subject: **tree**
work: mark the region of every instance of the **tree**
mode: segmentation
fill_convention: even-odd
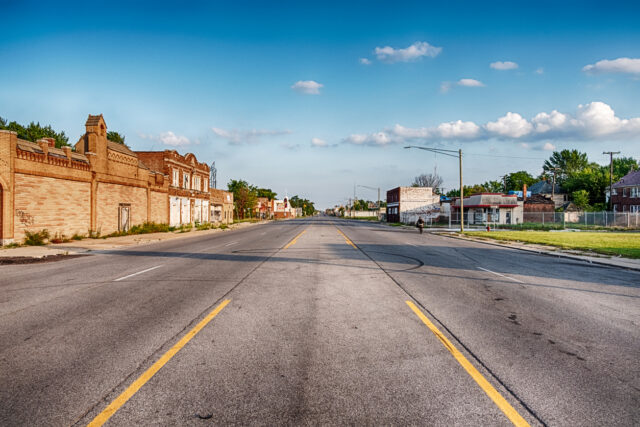
[[[505,192],[512,191],[522,191],[524,185],[530,186],[538,180],[531,175],[525,171],[519,171],[508,174],[506,178],[506,187]]]
[[[556,182],[562,184],[571,175],[578,172],[587,167],[589,163],[588,158],[586,153],[582,153],[577,150],[570,150],[566,149],[559,152],[554,151],[550,158],[544,162],[543,167],[544,174],[552,175],[556,172]]]
[[[419,175],[414,178],[414,181],[411,186],[414,187],[430,187],[436,189],[440,188],[443,182],[443,178],[434,170],[434,173],[423,174]]]
[[[13,131],[17,133],[18,138],[34,142],[42,138],[55,138],[55,147],[59,148],[63,146],[68,146],[68,138],[63,131],[57,132],[49,125],[43,127],[38,123],[32,122],[26,127],[14,121],[8,123],[6,119],[0,117],[0,129]]]
[[[580,171],[572,174],[565,182],[563,186],[566,191],[570,194],[583,190],[588,194],[588,204],[597,210],[606,209],[605,204],[606,200],[605,192],[609,185],[609,166],[601,166],[596,163],[592,163]]]
[[[307,199],[300,198],[300,197],[296,195],[288,199],[289,200],[291,207],[298,208],[302,208],[303,215],[310,216],[314,214],[315,210],[314,203]]]
[[[255,187],[250,185],[245,180],[231,180],[228,184],[228,190],[234,194],[234,202],[237,215],[240,219],[244,219],[247,213],[250,215],[252,210],[255,208],[257,201],[257,191]]]
[[[626,175],[630,172],[632,168],[636,170],[638,169],[638,161],[631,157],[623,157],[619,158],[613,158],[613,181],[615,182]]]
[[[272,200],[276,199],[277,195],[277,193],[273,192],[271,189],[259,188],[257,190],[257,197],[266,197],[270,200]]]
[[[588,210],[589,206],[589,195],[587,191],[585,190],[577,190],[579,191],[574,191],[572,194],[572,198],[575,205],[579,208],[583,210]]]
[[[125,136],[118,133],[119,132],[113,131],[108,131],[107,134],[107,139],[110,141],[127,146],[128,148],[128,146],[125,142]]]

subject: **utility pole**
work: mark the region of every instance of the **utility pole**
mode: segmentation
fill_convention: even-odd
[[[463,189],[463,179],[462,156],[462,150],[460,149],[456,151],[454,150],[449,150],[433,148],[416,146],[404,146],[405,149],[415,148],[433,152],[441,154],[448,156],[453,157],[458,157],[459,161],[459,168],[460,190],[460,231],[463,232],[464,230],[464,204],[463,200],[464,196]],[[450,153],[457,153],[457,155]]]
[[[358,185],[358,187],[366,188],[371,190],[375,190],[377,189],[378,198],[378,202],[377,206],[378,210],[378,219],[380,219],[380,187],[378,187],[376,188],[363,185]]]
[[[613,210],[612,203],[612,189],[613,169],[613,155],[616,154],[620,154],[620,151],[616,152],[608,151],[610,152],[603,152],[603,154],[609,154],[610,156],[610,173],[609,204],[609,210],[611,211]]]
[[[507,183],[506,178],[507,180],[508,175],[503,175],[501,177],[503,181],[503,188],[505,195],[507,192]]]

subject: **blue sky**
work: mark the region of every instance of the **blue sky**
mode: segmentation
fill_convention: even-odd
[[[465,181],[470,184],[496,179],[511,171],[526,170],[537,176],[553,149],[574,148],[587,152],[591,160],[604,164],[608,159],[601,151],[622,151],[622,155],[640,157],[640,7],[628,2],[415,2],[311,2],[144,3],[93,2],[59,3],[0,1],[3,19],[0,34],[0,116],[23,123],[37,121],[65,131],[73,143],[82,133],[87,114],[104,114],[109,129],[122,133],[133,150],[176,148],[180,153],[194,152],[201,161],[217,161],[220,188],[233,178],[274,189],[280,196],[297,194],[315,201],[318,207],[328,207],[352,197],[354,184],[386,189],[410,184],[414,176],[437,168],[449,189],[457,186],[457,160],[401,147],[412,144],[465,151]],[[357,197],[375,199],[375,192],[358,187]]]

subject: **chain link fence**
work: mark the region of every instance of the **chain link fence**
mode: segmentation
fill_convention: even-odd
[[[518,229],[562,229],[567,228],[590,229],[607,228],[640,229],[640,212],[604,212],[524,212],[522,222],[518,218],[512,219],[507,223],[497,221],[495,215],[478,213],[464,214],[464,222],[466,227],[484,227]],[[437,224],[448,223],[452,228],[460,225],[460,212],[453,212],[450,217],[441,217]]]

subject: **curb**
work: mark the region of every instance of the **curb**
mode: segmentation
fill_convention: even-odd
[[[591,264],[595,264],[613,268],[617,268],[634,271],[640,271],[640,266],[637,267],[633,266],[625,266],[614,264],[599,260],[593,260],[587,256],[578,256],[560,252],[554,252],[515,246],[477,239],[452,235],[451,234],[437,233],[437,235],[449,238],[485,244],[495,246],[513,249],[531,253],[553,257],[566,258]]]

